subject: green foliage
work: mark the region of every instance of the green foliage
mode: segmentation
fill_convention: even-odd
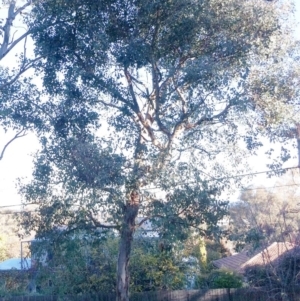
[[[200,262],[203,267],[206,267],[207,263],[207,250],[205,240],[202,238],[200,238],[199,245],[199,254],[200,252],[199,256]]]
[[[85,203],[100,202],[99,207],[109,205],[109,218],[120,224],[123,202],[131,185],[140,187],[146,183],[159,187],[168,194],[175,206],[161,206],[161,202],[150,202],[151,206],[142,212],[148,216],[164,209],[164,217],[171,216],[173,220],[169,224],[182,233],[187,225],[203,223],[213,225],[222,214],[222,210],[212,213],[224,204],[215,202],[214,211],[209,208],[226,184],[217,182],[208,184],[206,180],[231,173],[215,157],[224,151],[230,157],[233,169],[238,167],[232,156],[242,159],[244,154],[231,151],[240,137],[239,128],[233,120],[244,121],[241,117],[250,105],[247,91],[241,92],[247,78],[247,70],[260,50],[267,48],[271,35],[280,29],[279,16],[269,4],[228,0],[224,1],[214,0],[187,2],[183,5],[181,1],[86,1],[82,4],[75,1],[64,1],[48,0],[35,5],[27,22],[32,31],[36,47],[36,53],[44,58],[37,70],[43,74],[44,89],[57,100],[46,101],[43,106],[45,110],[40,116],[43,120],[44,127],[41,132],[43,149],[35,165],[42,164],[52,171],[47,177],[39,177],[37,172],[33,183],[25,191],[28,200],[44,199],[41,209],[58,203],[77,203],[73,200],[86,195]],[[184,206],[196,206],[196,210],[184,210],[190,213],[199,212],[200,208],[207,208],[198,216],[192,213],[186,219],[174,217],[174,213],[181,211],[179,199],[184,199]],[[191,159],[181,177],[182,166],[175,163],[175,158],[182,153]],[[54,183],[62,183],[64,197],[53,194]],[[53,223],[60,224],[56,209],[47,211],[49,218],[55,216]],[[104,160],[112,161],[112,177],[107,180],[107,165]],[[211,169],[210,178],[200,171],[207,169],[207,161]],[[110,132],[108,140],[105,136],[103,124],[107,124]],[[195,178],[198,185],[187,184],[187,179]],[[248,136],[257,135],[250,126]],[[68,204],[63,210],[66,215],[73,215],[67,210]],[[172,179],[165,181],[169,174],[175,174]],[[125,176],[125,190],[121,187]],[[108,152],[115,152],[110,156],[104,156]],[[126,153],[126,160],[119,156]],[[80,210],[82,219],[85,213]]]
[[[81,232],[68,237],[66,236],[59,240],[55,240],[51,243],[48,241],[36,243],[33,247],[32,251],[34,255],[39,263],[36,272],[36,282],[40,293],[57,295],[91,293],[100,291],[109,293],[115,290],[115,263],[117,255],[117,243],[116,239],[112,238],[103,239],[90,236]]]
[[[230,253],[222,241],[207,240],[206,242],[206,246],[208,255],[208,262],[213,262],[211,261],[216,260],[230,255]]]
[[[225,246],[223,241],[218,239],[213,240],[200,238],[190,237],[184,244],[184,248],[183,253],[186,258],[190,256],[199,260],[198,263],[196,262],[193,263],[193,267],[194,283],[192,288],[199,289],[207,289],[211,287],[212,279],[215,275],[215,266],[213,265],[213,261],[231,255],[227,248]],[[205,263],[201,262],[201,255],[203,251],[203,246],[205,246],[205,251],[207,255]]]
[[[222,268],[222,269],[217,270],[212,266],[208,269],[203,273],[203,272],[198,275],[197,274],[196,280],[195,287],[199,289],[206,289],[227,288],[227,289],[234,288],[239,288],[243,286],[243,279],[242,275],[230,270]]]
[[[162,249],[167,247],[163,245],[156,240],[148,242],[140,243],[143,242],[139,239],[134,245],[133,252],[132,252],[130,269],[131,273],[131,283],[132,291],[138,292],[156,290],[167,289],[172,290],[185,288],[184,287],[186,281],[185,274],[187,268],[182,261],[182,257],[176,258],[176,257],[172,248]]]
[[[23,296],[28,294],[28,285],[32,276],[29,271],[22,271],[13,270],[9,271],[1,271],[0,276],[0,297],[3,297],[23,295]]]
[[[230,270],[223,269],[219,269],[221,270],[212,271],[209,277],[210,287],[213,288],[238,288],[242,287],[243,282],[242,280],[242,276]]]
[[[33,273],[39,293],[56,295],[94,293],[98,292],[113,293],[115,289],[115,282],[116,276],[115,263],[117,259],[119,239],[109,235],[105,238],[93,238],[86,234],[81,233],[77,238],[73,236],[69,237],[65,237],[61,240],[52,243],[46,242],[39,242],[33,243],[32,250],[35,258],[46,259],[46,264],[41,262]],[[182,255],[176,255],[171,246],[162,250],[162,244],[156,239],[149,239],[139,238],[134,244],[130,261],[131,261],[130,269],[131,273],[130,285],[132,292],[152,291],[163,289],[183,289],[186,284],[186,275],[187,267],[182,261]]]
[[[299,66],[299,42],[293,39],[282,41],[279,36],[275,35],[270,46],[270,50],[282,54],[281,59],[276,59],[269,57],[261,64],[256,66],[251,72],[249,84],[252,86],[251,91],[254,92],[252,96],[254,102],[257,110],[265,123],[259,125],[261,131],[268,132],[272,140],[275,139],[276,135],[281,137],[281,141],[287,140],[298,136],[295,132],[299,123],[299,117],[295,110],[299,103],[299,75],[300,71]],[[285,8],[283,5],[282,15],[284,15],[288,5]],[[289,152],[285,152],[287,157],[281,159],[286,159],[290,156]],[[257,92],[263,97],[257,97]],[[291,17],[291,22],[293,22]]]
[[[223,241],[221,241],[217,238],[218,239],[208,239],[198,238],[193,237],[185,241],[185,248],[184,252],[185,256],[192,256],[199,259],[200,264],[201,268],[204,272],[209,272],[212,267],[211,263],[215,260],[228,256],[230,256],[230,252],[228,250],[224,245]],[[201,260],[203,250],[205,246],[206,261],[204,265]]]

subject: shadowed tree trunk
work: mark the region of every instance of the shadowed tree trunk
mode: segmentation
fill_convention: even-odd
[[[118,260],[117,267],[117,300],[124,301],[129,301],[129,285],[130,281],[128,268],[129,264],[129,260],[131,251],[132,242],[135,229],[135,220],[137,216],[138,212],[139,204],[139,196],[137,192],[133,191],[130,196],[130,199],[127,203],[124,209],[124,219],[121,231]]]

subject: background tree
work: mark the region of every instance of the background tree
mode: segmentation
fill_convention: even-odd
[[[282,18],[289,21],[282,23],[282,30],[280,34],[274,34],[263,59],[259,63],[252,66],[250,70],[248,86],[251,97],[257,113],[257,120],[256,124],[258,132],[268,137],[270,142],[280,141],[282,145],[281,150],[277,162],[272,162],[269,167],[277,169],[281,166],[282,161],[287,161],[291,156],[291,147],[287,147],[288,142],[296,151],[298,159],[298,168],[300,165],[300,131],[299,98],[300,94],[299,85],[300,72],[299,63],[299,59],[300,41],[292,38],[283,41],[281,37],[281,33],[289,30],[290,26],[295,27],[298,21],[289,14],[290,7],[294,5],[292,1],[287,1],[281,5]],[[270,51],[281,55],[278,57],[270,56]],[[275,149],[271,149],[269,154],[272,155]]]
[[[28,22],[36,47],[36,55],[44,58],[36,70],[43,75],[43,84],[49,99],[39,117],[44,119],[40,138],[43,150],[37,155],[33,182],[22,189],[27,201],[38,203],[37,213],[31,215],[24,212],[23,226],[37,231],[39,238],[48,235],[56,225],[67,225],[69,231],[76,229],[114,228],[119,231],[120,239],[117,266],[117,300],[128,300],[129,276],[128,267],[134,231],[148,220],[163,239],[186,238],[189,226],[201,233],[208,235],[217,231],[217,221],[225,214],[226,204],[220,201],[219,194],[229,183],[228,176],[243,169],[242,159],[257,146],[255,139],[258,130],[253,127],[252,117],[253,102],[246,87],[250,66],[266,53],[272,36],[283,34],[280,16],[280,7],[268,2],[226,0],[182,1],[115,0],[78,2],[49,0],[36,3]],[[136,221],[138,215],[143,219]]]
[[[5,143],[1,143],[0,156],[1,161],[7,148],[13,141],[25,135],[28,130],[33,129],[33,125],[39,123],[38,112],[42,106],[39,102],[41,95],[32,81],[33,71],[30,74],[30,70],[40,59],[40,57],[35,57],[32,50],[32,42],[30,39],[31,30],[26,26],[25,20],[31,9],[34,1],[18,1],[14,0],[8,1],[4,0],[0,2],[1,8],[1,13],[5,11],[5,17],[0,19],[0,127],[6,132],[10,129],[14,129],[15,135]]]
[[[299,239],[299,221],[298,213],[300,209],[298,204],[299,202],[299,188],[300,184],[299,177],[299,170],[293,169],[280,178],[274,185],[274,187],[267,188],[263,186],[246,188],[240,195],[240,201],[230,206],[230,215],[232,222],[232,230],[233,232],[232,239],[237,241],[241,248],[246,245],[251,245],[255,248],[262,247],[264,248],[273,242],[280,241],[286,241],[294,243],[298,243]]]
[[[279,295],[283,299],[289,299],[293,300],[299,293],[299,285],[300,259],[299,246],[295,246],[295,248],[290,250],[286,252],[278,258],[275,262],[261,266],[254,266],[246,268],[245,272],[248,282],[251,287],[261,288],[268,293],[271,298],[278,298]]]

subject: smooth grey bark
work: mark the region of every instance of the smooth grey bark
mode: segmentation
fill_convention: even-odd
[[[0,46],[0,60],[2,60],[17,44],[28,36],[30,32],[29,30],[27,31],[15,40],[11,40],[11,28],[13,24],[13,22],[17,16],[17,15],[21,14],[23,10],[32,4],[32,1],[30,1],[26,2],[23,6],[15,10],[16,6],[16,1],[11,1],[10,5],[9,5],[7,18],[5,24],[1,27],[3,34],[3,40],[1,45]]]

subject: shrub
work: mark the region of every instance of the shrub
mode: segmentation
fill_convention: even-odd
[[[211,289],[212,288],[238,288],[242,287],[243,282],[242,280],[242,276],[230,270],[226,269],[219,269],[221,270],[216,270],[211,272],[209,276],[209,281]]]

